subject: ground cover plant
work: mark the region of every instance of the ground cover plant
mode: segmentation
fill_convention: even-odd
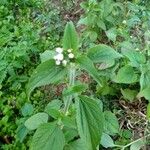
[[[24,150],[28,149],[35,150],[101,150],[109,149],[116,150],[141,150],[150,149],[150,131],[149,127],[150,113],[150,69],[149,65],[150,33],[149,29],[150,25],[150,2],[147,0],[143,1],[137,0],[127,1],[129,0],[80,0],[68,1],[64,0],[58,1],[47,0],[43,1],[39,0],[25,1],[2,0],[0,3],[0,16],[1,20],[0,25],[0,85],[0,118],[0,149],[5,150]]]

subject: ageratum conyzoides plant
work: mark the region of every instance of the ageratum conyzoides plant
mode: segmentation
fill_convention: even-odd
[[[44,112],[40,112],[32,116],[25,121],[24,126],[28,131],[36,130],[35,131],[30,147],[31,150],[98,150],[101,145],[105,147],[116,147],[124,149],[131,144],[125,146],[115,145],[110,135],[114,135],[119,134],[119,125],[117,119],[114,114],[109,111],[103,111],[102,103],[95,95],[91,95],[87,92],[85,92],[88,88],[89,85],[82,83],[77,77],[81,72],[86,71],[88,75],[96,81],[99,86],[102,86],[102,81],[99,72],[96,68],[96,64],[101,63],[105,63],[109,61],[113,62],[122,57],[122,55],[117,52],[112,48],[103,44],[97,45],[91,48],[84,53],[79,50],[79,44],[78,35],[72,22],[68,22],[66,26],[64,31],[63,42],[62,46],[58,47],[54,50],[46,51],[41,55],[41,63],[35,70],[31,76],[27,85],[27,95],[29,99],[34,89],[38,87],[47,85],[52,84],[58,84],[65,83],[66,85],[62,93],[61,99],[51,100],[49,104],[45,108]]]

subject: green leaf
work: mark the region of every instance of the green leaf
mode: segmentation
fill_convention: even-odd
[[[0,84],[3,82],[6,77],[7,73],[7,72],[6,68],[5,70],[1,70],[0,73]]]
[[[114,134],[119,133],[119,125],[118,121],[116,117],[113,113],[109,111],[105,111],[104,114],[105,121],[104,122],[104,129],[105,133],[107,133],[111,135],[116,135]]]
[[[115,64],[115,61],[110,59],[111,60],[109,60],[106,62],[100,63],[98,67],[99,70],[104,70],[111,67]]]
[[[68,143],[73,140],[77,137],[78,137],[78,131],[74,129],[70,128],[66,128],[66,130],[64,132],[65,139],[67,143]]]
[[[65,30],[63,40],[63,46],[64,50],[73,49],[75,52],[78,48],[78,36],[74,26],[72,22],[68,22],[65,28]]]
[[[25,138],[29,131],[23,124],[19,126],[17,130],[17,137],[21,143],[22,141],[23,143],[24,138]]]
[[[132,130],[124,129],[122,131],[122,137],[126,139],[131,139],[133,135],[132,134]]]
[[[27,86],[27,93],[28,97],[29,97],[32,91],[37,87],[43,86],[45,85],[52,84],[56,83],[63,78],[64,78],[65,74],[66,74],[66,70],[60,67],[61,66],[56,66],[54,60],[50,60],[45,62],[44,62],[37,67],[34,72],[30,78],[28,83]]]
[[[64,90],[63,92],[63,96],[73,95],[74,94],[81,93],[87,89],[87,85],[83,83],[81,84],[82,83],[78,84],[77,84],[71,87],[69,87],[69,88]]]
[[[56,124],[52,123],[48,123],[41,125],[37,130],[34,135],[33,138],[32,144],[31,147],[32,150],[51,150],[49,149],[54,150],[63,150],[65,143],[65,139],[62,131],[61,130]]]
[[[97,32],[93,31],[89,31],[88,34],[89,37],[91,41],[94,41],[92,42],[97,41],[95,40],[99,37],[98,36]]]
[[[100,144],[104,147],[107,148],[116,146],[115,145],[113,140],[108,134],[104,133],[102,135]]]
[[[139,67],[140,65],[145,63],[146,61],[146,56],[145,58],[144,54],[134,50],[124,50],[122,51],[123,55],[124,55],[130,60],[130,64],[134,67]]]
[[[148,120],[150,121],[150,102],[147,106],[147,111],[146,115]]]
[[[73,116],[63,116],[61,120],[62,120],[63,125],[68,128],[76,129],[76,124],[75,115]]]
[[[52,117],[56,119],[60,116],[60,112],[59,111],[62,104],[63,103],[59,100],[53,100],[49,103],[48,104],[45,109],[46,114],[47,113]]]
[[[112,48],[106,45],[102,44],[98,45],[90,49],[89,48],[88,54],[87,54],[90,59],[94,62],[97,63],[104,62],[108,63],[106,62],[112,60],[122,57],[120,56],[122,55],[117,52]]]
[[[140,84],[141,90],[146,89],[148,86],[149,88],[150,82],[150,71],[146,72],[148,73],[142,73],[140,77]]]
[[[98,20],[97,21],[97,26],[102,29],[105,30],[106,30],[106,26],[104,22],[100,19]]]
[[[77,62],[80,66],[81,68],[85,70],[93,77],[95,81],[97,81],[100,86],[101,86],[101,82],[100,77],[92,61],[86,56],[81,56],[77,58]]]
[[[144,139],[140,139],[142,140],[138,140],[138,141],[133,143],[130,147],[130,150],[141,150],[141,149],[145,144],[145,143]]]
[[[87,149],[84,143],[81,139],[79,139],[75,141],[69,143],[69,148],[66,150],[87,150]]]
[[[143,97],[150,102],[150,87],[149,87],[147,88],[146,88],[139,92],[138,97]]]
[[[77,98],[76,104],[77,112],[77,123],[79,134],[81,138],[87,146],[87,150],[95,150],[99,143],[102,135],[103,129],[103,116],[101,111],[96,101],[95,100],[85,96],[80,96],[78,100]]]
[[[21,109],[22,114],[25,118],[25,116],[28,116],[32,115],[33,112],[33,108],[32,104],[26,103]]]
[[[121,89],[121,92],[124,98],[125,99],[130,100],[128,101],[133,102],[136,97],[136,95],[139,93],[135,90],[125,89]]]
[[[136,74],[135,73],[134,69],[130,66],[125,66],[121,68],[120,68],[117,74],[113,80],[117,83],[122,83],[129,84],[134,83],[138,81],[138,75]]]
[[[32,116],[28,119],[26,120],[24,124],[27,129],[32,130],[37,129],[41,124],[46,123],[47,123],[48,119],[48,115],[45,113],[38,113]]]
[[[78,20],[78,25],[87,25],[87,17],[83,18],[80,18],[79,22]]]
[[[54,58],[54,57],[56,54],[56,52],[54,51],[47,50],[42,53],[40,55],[41,62],[44,62]]]
[[[110,40],[114,42],[116,41],[117,33],[117,32],[116,28],[113,28],[109,29],[107,32],[106,30],[106,34],[109,39]]]

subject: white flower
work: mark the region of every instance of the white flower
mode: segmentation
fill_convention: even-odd
[[[126,20],[122,20],[124,21],[121,23],[126,24],[127,23]]]
[[[72,52],[72,49],[68,49],[67,52],[70,53]]]
[[[133,38],[133,36],[130,36],[130,38]]]
[[[65,67],[67,65],[67,61],[65,60],[63,60],[62,63]]]
[[[59,53],[61,54],[57,54],[56,56],[54,56],[55,61],[56,60],[62,61],[64,57],[63,54]]]
[[[74,58],[74,54],[73,53],[69,53],[71,54],[68,54],[68,56],[70,59]]]
[[[56,49],[57,54],[58,53],[62,53],[63,51],[63,49],[59,47],[57,48]]]
[[[56,65],[60,65],[61,62],[58,60],[56,60]]]

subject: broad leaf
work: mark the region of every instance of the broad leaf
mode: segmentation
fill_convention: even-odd
[[[103,129],[103,116],[101,111],[96,101],[88,97],[84,96],[80,96],[78,100],[77,98],[76,104],[77,110],[77,123],[79,134],[81,138],[87,146],[87,150],[95,150],[99,143],[102,135]]]
[[[115,145],[113,140],[108,134],[104,133],[102,135],[100,144],[104,147],[107,148],[116,146]]]
[[[89,50],[88,52],[88,56],[92,61],[96,63],[104,62],[108,63],[106,62],[112,60],[122,57],[120,56],[122,55],[117,52],[112,48],[106,45],[102,44],[99,45],[94,47],[90,49]]]
[[[125,66],[121,68],[120,68],[116,76],[113,80],[117,83],[123,83],[127,84],[134,83],[138,81],[138,76],[135,72],[133,68],[130,66]]]
[[[104,122],[104,129],[105,133],[112,135],[116,135],[114,134],[119,133],[119,125],[118,121],[116,117],[113,113],[109,111],[105,111],[104,114],[105,121]]]
[[[87,89],[87,85],[82,83],[83,84],[79,83],[81,84],[77,84],[71,87],[69,87],[69,88],[64,90],[63,92],[63,96],[73,95],[74,94],[81,93]]]
[[[54,58],[54,57],[56,54],[56,52],[54,51],[47,50],[42,53],[40,55],[41,62],[44,62]]]
[[[41,64],[37,67],[29,80],[28,84],[27,85],[27,93],[28,97],[29,97],[32,91],[37,87],[38,87],[50,84],[57,83],[60,79],[64,78],[64,77],[66,73],[65,69],[60,67],[61,66],[56,66],[54,60],[51,60],[47,61]]]
[[[110,40],[114,42],[116,41],[117,33],[117,32],[116,28],[113,28],[109,29],[109,30],[105,32],[107,36],[109,39]]]
[[[68,143],[73,140],[77,137],[78,137],[78,131],[75,129],[70,128],[66,128],[66,130],[64,132],[65,139],[67,143]]]
[[[104,22],[100,19],[98,20],[97,21],[97,26],[102,29],[105,30],[106,30],[106,26]]]
[[[77,140],[69,143],[69,144],[67,148],[67,149],[64,150],[87,150],[86,146],[82,140],[80,139]]]
[[[53,100],[49,103],[48,104],[45,109],[46,114],[47,113],[52,117],[56,119],[60,116],[60,112],[59,111],[62,104],[63,103],[59,100]]]
[[[25,138],[29,131],[23,124],[19,126],[17,130],[17,137],[21,143],[22,141],[23,143],[24,138]]]
[[[61,130],[56,124],[52,123],[47,123],[42,125],[37,129],[37,130],[34,135],[33,138],[33,139],[31,147],[32,150],[63,150],[65,143],[65,139],[62,131]]]
[[[133,143],[130,147],[130,150],[141,150],[141,149],[145,144],[145,143],[144,139],[140,139],[142,140],[138,140],[138,141]]]
[[[150,102],[147,106],[147,111],[146,115],[148,120],[150,121]]]
[[[150,85],[150,70],[147,69],[149,69],[148,66],[143,67],[145,66],[143,66],[141,69],[140,83],[141,90],[142,90],[149,87]]]
[[[98,66],[99,71],[100,70],[104,70],[111,67],[115,64],[115,60],[110,60],[112,59],[108,60],[107,61],[107,62],[100,63]]]
[[[75,114],[72,116],[66,116],[66,115],[62,117],[62,122],[65,127],[75,129],[77,128],[76,123]]]
[[[32,116],[28,119],[26,120],[24,124],[27,129],[32,130],[37,129],[41,124],[46,123],[47,123],[48,119],[48,115],[45,113],[38,113]]]
[[[78,36],[74,26],[72,22],[68,22],[70,23],[66,23],[68,24],[66,25],[63,39],[63,46],[64,50],[73,49],[75,52],[78,48]]]
[[[101,86],[101,82],[100,77],[94,65],[90,59],[86,56],[79,56],[81,57],[77,58],[77,62],[80,66],[81,68],[85,70],[97,81],[100,86]]]
[[[121,89],[121,92],[124,98],[125,99],[130,101],[131,102],[137,97],[135,96],[139,93],[135,90],[125,89]]]
[[[150,102],[150,87],[149,87],[147,88],[146,88],[139,92],[138,97],[143,97]]]
[[[33,105],[28,103],[26,103],[21,109],[22,115],[24,116],[28,116],[32,115],[33,111]]]
[[[141,53],[137,51],[133,50],[124,50],[123,52],[122,50],[123,55],[124,55],[130,60],[130,64],[135,67],[139,67],[140,65],[145,63],[146,62],[146,58],[145,58],[144,54]]]

